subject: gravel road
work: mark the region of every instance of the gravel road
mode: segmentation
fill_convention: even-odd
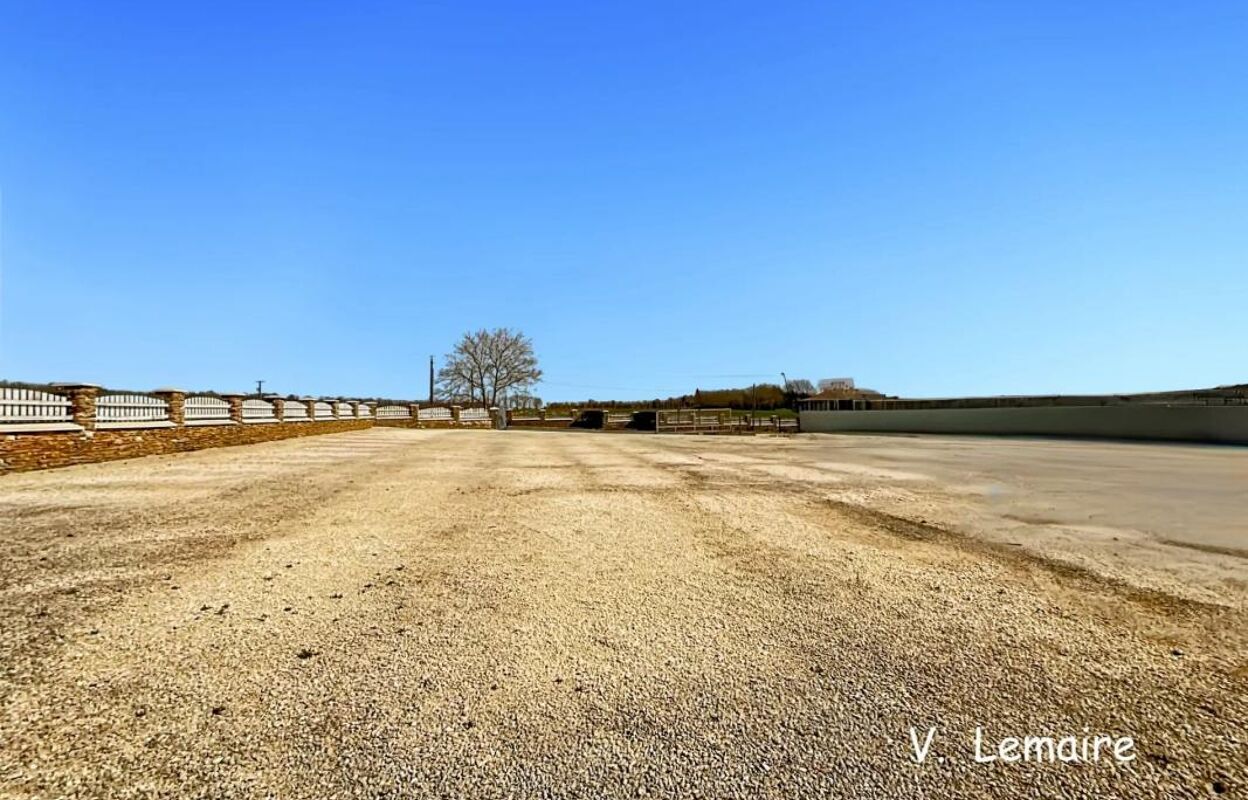
[[[0,477],[0,793],[7,797],[383,798],[388,797],[1233,797],[1248,794],[1248,506],[1242,449],[892,437],[666,437],[569,432],[376,430]],[[1099,733],[1135,738],[1131,763],[975,763],[972,742],[977,725],[990,737]],[[916,764],[909,732],[938,727],[928,758]]]

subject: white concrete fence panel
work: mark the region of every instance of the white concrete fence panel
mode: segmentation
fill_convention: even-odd
[[[184,400],[184,417],[186,426],[226,424],[231,423],[229,402],[219,397],[207,396],[190,396]]]
[[[130,394],[107,394],[99,397],[96,402],[96,428],[132,427],[161,427],[174,425],[169,420],[168,403],[163,399],[146,395]]]
[[[376,419],[411,419],[411,414],[410,407],[401,405],[385,405],[376,407]],[[424,417],[424,409],[420,410],[422,420]]]
[[[73,422],[70,400],[62,395],[31,389],[11,387],[0,387],[0,425],[56,424]]]
[[[257,398],[244,399],[242,406],[242,414],[244,423],[261,423],[277,421],[274,406],[271,402]]]
[[[283,404],[283,421],[288,422],[299,422],[310,421],[310,418],[307,403],[302,400],[285,400]]]

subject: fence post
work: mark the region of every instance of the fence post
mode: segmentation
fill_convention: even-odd
[[[280,423],[284,422],[285,400],[279,397],[273,397],[270,402],[273,404],[274,416],[277,422]]]
[[[451,405],[452,425],[456,426],[460,426],[462,406],[458,405]]]
[[[418,424],[420,418],[419,413],[420,407],[419,403],[409,403],[408,405],[410,414],[414,424]]]
[[[360,419],[360,401],[350,401],[350,406],[352,410],[353,417],[356,419]]]
[[[538,411],[539,420],[543,422],[547,419],[547,412],[545,408],[543,408]]]
[[[221,396],[229,405],[229,415],[231,422],[238,424],[242,424],[244,419],[243,414],[243,403],[245,396],[240,394],[226,394]]]
[[[175,427],[183,427],[185,423],[185,403],[186,393],[176,389],[165,388],[155,390],[150,394],[165,400],[168,405],[168,419]]]
[[[88,384],[54,384],[54,386],[64,392],[71,405],[72,421],[89,434],[94,434],[96,420],[96,401],[102,390],[99,386]]]

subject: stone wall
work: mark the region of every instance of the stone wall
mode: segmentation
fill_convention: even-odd
[[[162,390],[140,395],[112,392],[90,385],[58,385],[37,388],[67,408],[57,411],[61,416],[49,421],[31,410],[38,402],[29,399],[31,390],[0,385],[0,472],[31,470],[261,442],[363,429],[379,426],[411,428],[490,428],[490,421],[460,420],[459,407],[452,407],[452,419],[420,421],[418,404],[399,403],[410,407],[411,418],[380,419],[360,413],[364,401],[332,401],[333,418],[314,418],[318,399],[222,395],[217,399],[195,401],[215,403],[219,419],[188,418],[187,393],[177,390]],[[148,414],[153,403],[159,408],[152,419],[127,418],[116,422],[116,403],[138,403],[137,413]],[[244,401],[264,407],[260,400],[272,405],[272,418],[261,421],[247,416]],[[302,407],[307,414],[294,414]]]
[[[486,429],[494,427],[490,421],[466,421],[460,422],[452,420],[429,420],[407,419],[391,419],[378,419],[375,424],[378,427],[393,427],[413,429],[427,429],[470,428]]]
[[[570,414],[549,414],[544,410],[524,412],[520,413],[512,410],[507,411],[507,426],[517,428],[539,428],[566,429],[570,428],[579,411],[574,408]]]
[[[379,417],[376,422],[376,426],[426,429],[449,428],[492,428],[494,424],[491,419],[461,419],[463,408],[457,405],[434,407],[444,409],[449,408],[451,418],[427,419],[420,419],[420,405],[412,402],[409,406],[409,417]]]
[[[38,432],[0,435],[0,471],[23,471],[228,446],[249,444],[298,437],[365,429],[374,426],[371,419],[344,420],[296,423],[227,424],[210,426],[118,429],[72,432]]]

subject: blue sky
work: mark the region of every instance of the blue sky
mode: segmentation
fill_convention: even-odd
[[[0,294],[0,376],[20,380],[83,380],[121,388],[247,389],[259,377],[277,392],[422,397],[429,354],[444,354],[465,329],[516,326],[532,336],[549,381],[538,390],[545,399],[644,398],[767,379],[853,375],[860,384],[903,395],[1154,390],[1248,381],[1248,4],[1234,3],[289,3],[0,3],[0,189],[3,193]]]

